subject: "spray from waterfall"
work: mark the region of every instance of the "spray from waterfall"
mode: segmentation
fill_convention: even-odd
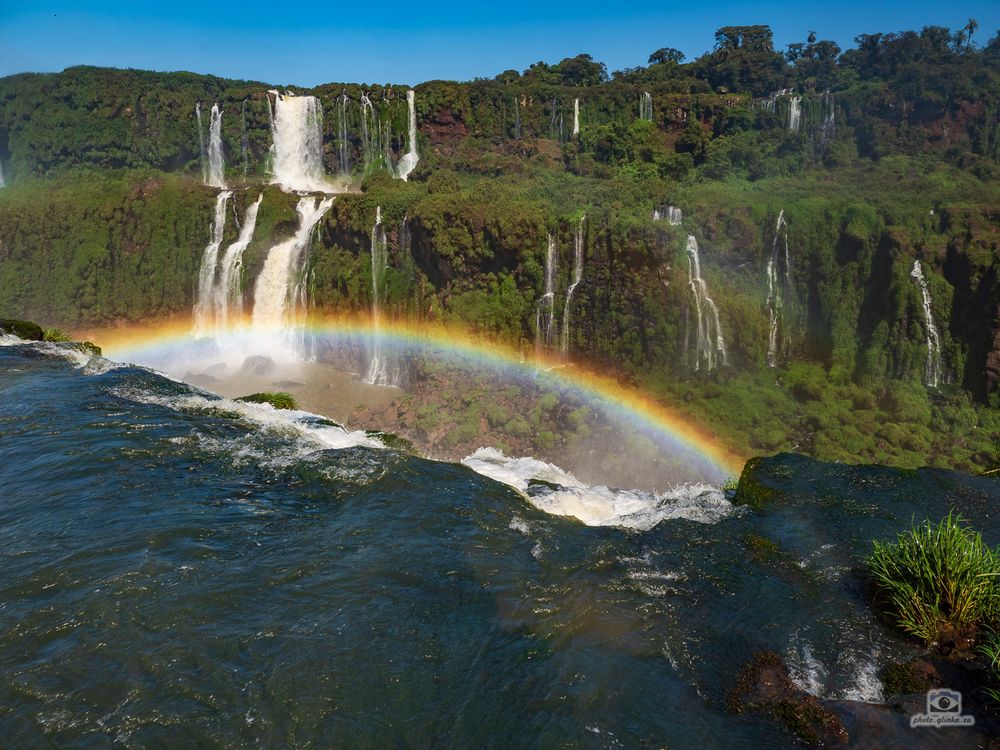
[[[307,307],[307,270],[313,229],[332,205],[333,197],[321,199],[306,196],[299,199],[296,209],[299,217],[299,226],[295,234],[270,249],[254,286],[254,306],[251,318],[252,327],[265,335],[275,335],[274,349],[283,346],[299,359],[306,355],[304,323]]]
[[[239,319],[243,312],[243,297],[241,280],[242,262],[243,255],[252,240],[255,229],[258,211],[263,198],[262,192],[256,201],[248,207],[240,233],[236,241],[227,247],[219,264],[218,273],[212,294],[214,314],[214,323],[217,337],[229,329],[230,316]]]
[[[407,91],[408,119],[408,150],[402,157],[397,168],[397,176],[404,181],[408,181],[408,177],[416,166],[419,160],[419,156],[417,150],[417,129],[415,107],[415,93],[412,89]]]
[[[556,245],[555,240],[550,233],[547,242],[547,247],[544,271],[544,292],[536,307],[536,325],[535,336],[536,348],[540,350],[551,349],[554,342],[555,322],[555,287],[556,265]]]
[[[275,106],[273,126],[274,172],[273,182],[290,191],[313,191],[328,192],[330,187],[327,182],[322,157],[322,131],[323,113],[319,100],[312,96],[281,95],[272,91],[275,96]]]
[[[801,115],[801,110],[802,96],[791,96],[789,105],[788,128],[789,132],[798,132],[800,127]]]
[[[653,120],[653,108],[652,97],[649,92],[643,92],[640,98],[639,109],[639,117],[644,120],[651,121]]]
[[[381,207],[377,207],[376,217],[371,236],[372,313],[372,350],[364,382],[369,384],[385,386],[398,384],[399,375],[398,368],[390,368],[387,354],[384,350],[384,344],[381,325],[386,297],[385,279],[388,265],[388,242],[381,215]]]
[[[207,184],[209,179],[208,158],[206,146],[200,106],[200,102],[196,102],[195,108],[196,122],[198,132],[199,144],[199,153],[203,182]]]
[[[572,135],[575,136],[579,135],[580,129],[580,118],[579,97],[574,100],[574,111]]]
[[[218,252],[224,235],[226,207],[232,192],[222,190],[216,200],[213,222],[210,229],[210,241],[204,251],[199,273],[196,303],[193,312],[194,322],[193,335],[200,338],[210,334],[213,306],[213,290],[217,272]]]
[[[348,135],[348,108],[349,98],[344,92],[338,100],[338,145],[339,167],[340,173],[345,176],[350,173],[350,155]]]
[[[572,280],[568,288],[564,307],[563,326],[561,341],[561,353],[567,355],[569,351],[571,335],[571,305],[574,291],[583,279],[584,251],[584,228],[585,216],[581,216],[574,235],[574,259]]]
[[[717,306],[709,294],[706,282],[701,278],[698,242],[692,235],[688,235],[686,248],[689,265],[689,286],[694,304],[696,318],[695,341],[695,355],[694,370],[698,371],[704,366],[707,372],[718,366],[726,364],[726,351]]]
[[[911,277],[916,280],[921,291],[923,312],[925,321],[926,333],[927,354],[925,368],[925,384],[930,387],[937,388],[942,378],[942,360],[940,335],[932,314],[932,298],[919,260],[915,260],[911,272]]]
[[[786,295],[791,289],[791,260],[787,226],[782,209],[779,213],[776,225],[771,254],[767,264],[769,331],[766,361],[769,367],[776,367],[781,332],[786,340],[788,336],[788,324],[785,311]]]
[[[208,153],[208,177],[206,184],[213,187],[221,188],[225,187],[224,178],[224,160],[221,134],[222,112],[217,104],[213,104],[211,111],[210,118]]]

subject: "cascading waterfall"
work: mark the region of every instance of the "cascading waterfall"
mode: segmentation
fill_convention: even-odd
[[[935,388],[940,384],[942,373],[941,348],[940,335],[932,314],[932,298],[919,260],[915,260],[911,272],[911,277],[917,281],[922,295],[922,303],[926,329],[927,355],[925,369],[925,385]]]
[[[665,205],[653,210],[653,221],[666,220],[670,226],[679,226],[683,220],[682,212],[680,208],[670,205]]]
[[[338,100],[338,146],[339,166],[340,174],[347,176],[350,172],[350,156],[348,134],[348,109],[349,98],[344,92]]]
[[[248,207],[239,236],[225,251],[219,264],[218,274],[213,292],[214,323],[217,336],[229,330],[230,316],[238,319],[243,314],[243,298],[240,274],[242,267],[242,258],[253,237],[258,211],[263,198],[262,192],[256,201]]]
[[[520,140],[522,137],[522,125],[520,113],[520,105],[518,97],[515,95],[514,100],[515,115],[514,130],[514,136],[515,140]]]
[[[536,312],[536,348],[540,350],[551,348],[554,340],[555,320],[555,286],[556,264],[556,245],[555,240],[550,233],[548,237],[544,274],[544,294],[537,303]]]
[[[800,127],[801,115],[801,110],[802,96],[791,96],[789,105],[788,126],[788,130],[792,132],[798,132]]]
[[[726,365],[726,351],[719,318],[718,309],[708,292],[706,281],[701,278],[698,242],[692,235],[688,235],[686,248],[689,264],[689,285],[694,303],[696,318],[696,346],[694,370],[699,371],[703,364],[708,372],[720,364]]]
[[[0,162],[0,188],[4,188],[6,185],[2,166],[2,162]]]
[[[579,135],[580,129],[580,120],[579,97],[574,100],[574,113],[572,135],[575,136]]]
[[[380,128],[373,105],[366,93],[361,93],[363,155],[365,172],[369,171],[376,158],[380,155],[381,147],[379,143]]]
[[[364,382],[373,385],[395,385],[398,378],[398,373],[390,373],[387,356],[383,350],[383,339],[381,329],[381,322],[385,301],[385,279],[388,263],[388,241],[382,222],[381,207],[377,207],[376,217],[371,236],[372,313],[372,351]]]
[[[217,104],[213,104],[211,111],[210,118],[208,153],[208,177],[206,184],[213,187],[221,188],[225,187],[224,178],[224,160],[221,134],[222,112]]]
[[[213,221],[210,231],[210,241],[204,251],[199,273],[197,297],[193,312],[194,321],[193,335],[200,338],[209,334],[212,320],[213,302],[213,291],[217,272],[218,252],[224,235],[226,207],[232,192],[223,191],[217,196]]]
[[[199,140],[199,151],[203,182],[207,184],[209,179],[208,158],[201,115],[200,102],[196,102],[195,108],[196,122]]]
[[[322,108],[318,99],[312,96],[281,95],[272,91],[275,95],[275,105],[273,131],[274,157],[274,173],[273,182],[290,191],[313,191],[328,192],[330,188],[327,182],[322,157]]]
[[[565,356],[569,351],[571,332],[571,305],[574,291],[583,279],[584,249],[584,228],[585,216],[582,216],[577,226],[574,236],[574,260],[572,280],[567,290],[562,324],[561,351]]]
[[[653,120],[653,110],[652,97],[649,92],[643,92],[640,99],[639,110],[639,115],[640,119],[651,121]]]
[[[279,243],[270,249],[254,286],[254,306],[251,319],[251,326],[262,334],[274,334],[277,338],[276,344],[285,344],[295,356],[302,357],[305,352],[304,322],[307,300],[306,270],[313,229],[332,205],[333,197],[322,199],[307,196],[300,199],[296,208],[299,218],[299,226],[294,236]]]
[[[411,89],[407,91],[408,119],[408,150],[402,157],[397,168],[397,176],[404,181],[408,181],[408,177],[416,166],[419,160],[419,156],[417,150],[417,129],[415,107],[415,91]]]
[[[779,344],[779,332],[781,328],[787,328],[784,311],[785,301],[785,290],[791,287],[791,262],[786,223],[783,209],[779,212],[772,247],[772,252],[767,264],[768,295],[767,300],[769,316],[769,333],[766,360],[768,366],[776,367]],[[782,240],[785,246],[783,256],[780,250]],[[783,268],[779,268],[782,257],[784,261]]]
[[[248,172],[249,160],[248,154],[249,152],[249,136],[248,132],[246,111],[247,99],[244,99],[241,105],[241,150],[243,174],[245,178]]]
[[[831,141],[834,136],[836,131],[835,112],[835,103],[832,95],[828,89],[822,98],[823,118],[821,123],[820,136],[821,143],[825,145]]]

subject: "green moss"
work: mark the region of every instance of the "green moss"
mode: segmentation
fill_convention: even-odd
[[[280,410],[294,410],[298,408],[295,398],[290,394],[283,392],[260,392],[237,398],[236,401],[260,404],[268,404],[274,408]]]
[[[44,340],[44,332],[42,328],[36,324],[31,322],[21,320],[0,318],[0,333],[4,333],[15,336],[24,340],[39,341]]]
[[[416,455],[417,452],[412,442],[393,433],[376,430],[367,430],[366,435],[378,440],[391,449]]]
[[[887,696],[924,693],[936,685],[912,663],[890,663],[884,669],[881,676],[884,692]]]
[[[777,501],[783,496],[781,492],[762,483],[755,476],[756,469],[762,462],[762,458],[752,458],[745,463],[733,501],[737,505],[747,505],[757,510],[763,510],[769,505]]]

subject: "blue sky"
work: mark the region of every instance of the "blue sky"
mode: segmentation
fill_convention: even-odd
[[[456,8],[439,2],[401,3],[384,0],[357,2],[203,2],[137,3],[133,2],[45,3],[0,0],[0,75],[26,71],[56,71],[75,64],[190,71],[283,84],[312,85],[330,81],[415,83],[436,78],[465,80],[475,77],[491,77],[508,68],[524,69],[537,60],[553,62],[586,51],[613,70],[643,64],[651,51],[666,46],[676,47],[692,58],[711,48],[714,30],[721,25],[767,23],[774,29],[777,46],[804,39],[810,29],[847,47],[858,33],[888,32],[933,24],[959,28],[972,16],[980,22],[977,40],[983,44],[1000,29],[1000,2],[848,1],[819,3],[756,1],[596,3],[584,0],[571,4],[505,0],[497,3],[469,2]]]

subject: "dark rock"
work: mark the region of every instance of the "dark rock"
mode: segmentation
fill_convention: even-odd
[[[781,498],[783,493],[771,485],[766,478],[758,474],[757,470],[764,463],[764,458],[756,457],[748,460],[743,468],[733,501],[737,505],[747,505],[758,510],[762,509]]]
[[[24,340],[33,341],[40,341],[44,340],[44,330],[38,325],[28,321],[0,318],[0,333],[16,336]]]
[[[245,359],[240,370],[245,374],[264,375],[272,371],[275,365],[274,361],[269,357],[259,355],[255,355]]]

